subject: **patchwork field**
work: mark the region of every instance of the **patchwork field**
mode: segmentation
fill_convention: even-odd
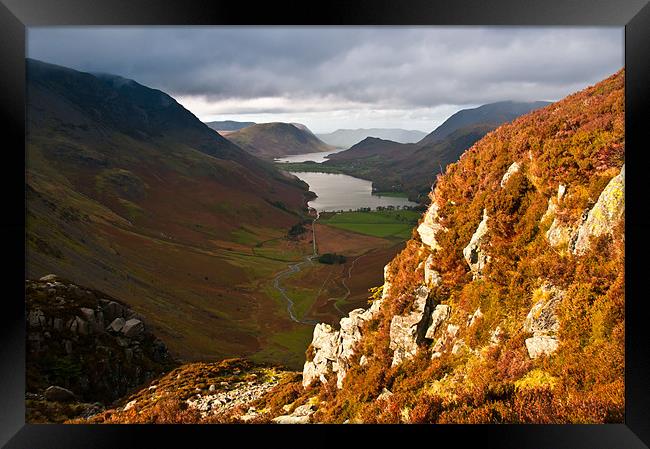
[[[383,238],[408,239],[411,235],[412,230],[420,217],[421,213],[411,210],[394,210],[390,211],[366,212],[345,212],[330,214],[322,214],[321,220],[324,224],[349,231],[371,236]]]

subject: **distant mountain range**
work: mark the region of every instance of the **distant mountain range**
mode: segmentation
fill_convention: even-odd
[[[412,200],[427,200],[427,196],[437,175],[443,172],[447,165],[458,160],[461,154],[486,134],[506,122],[512,121],[519,116],[549,104],[541,101],[525,103],[507,101],[483,105],[477,108],[462,110],[454,114],[432,132],[416,143],[403,143],[369,137],[345,151],[331,155],[325,165],[336,168],[348,174],[373,181],[373,188],[377,191],[406,191]]]
[[[317,135],[321,140],[330,145],[340,148],[349,148],[354,145],[369,137],[383,139],[401,143],[414,143],[419,141],[426,136],[426,133],[418,130],[409,130],[393,128],[372,128],[370,129],[339,129],[331,133]]]
[[[222,131],[234,131],[251,126],[257,124],[254,122],[242,122],[227,120],[225,121],[217,121],[205,122],[206,125],[212,129],[219,132]]]
[[[273,159],[281,156],[329,151],[335,148],[319,140],[305,125],[278,122],[253,125],[228,134],[228,139],[251,154],[264,159]]]

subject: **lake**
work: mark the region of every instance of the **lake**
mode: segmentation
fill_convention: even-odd
[[[318,198],[307,204],[320,212],[356,209],[366,207],[374,209],[378,206],[415,206],[419,205],[404,198],[372,195],[372,182],[347,175],[312,172],[294,172],[293,174],[309,184],[311,190],[317,194]],[[288,156],[276,159],[277,162],[298,162],[313,161],[319,163],[326,161],[326,156],[344,150],[338,149],[333,151],[303,154]]]
[[[286,156],[281,158],[276,158],[274,162],[290,162],[294,163],[310,161],[321,163],[325,161],[327,156],[344,150],[346,149],[337,149],[332,151],[321,152],[302,154]]]
[[[310,185],[310,189],[319,196],[307,204],[320,212],[344,210],[368,207],[374,209],[378,206],[415,206],[419,205],[404,198],[372,195],[372,182],[342,174],[335,174],[311,172],[292,173]]]

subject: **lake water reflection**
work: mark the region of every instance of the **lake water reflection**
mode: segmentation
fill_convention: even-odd
[[[366,207],[374,209],[378,206],[417,206],[417,203],[409,201],[405,198],[381,196],[372,194],[372,182],[341,174],[335,174],[308,172],[293,174],[309,184],[311,190],[317,194],[318,198],[307,204],[320,212],[356,209]]]
[[[404,198],[372,195],[372,182],[342,174],[335,174],[312,172],[295,172],[293,174],[309,184],[311,190],[317,194],[318,198],[307,204],[320,212],[355,209],[367,207],[374,209],[378,206],[415,206],[419,205]],[[298,162],[313,161],[319,163],[326,161],[326,156],[344,150],[338,149],[334,151],[294,155],[276,159],[277,162]]]

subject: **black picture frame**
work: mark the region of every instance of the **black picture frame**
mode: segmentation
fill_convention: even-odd
[[[254,437],[265,439],[260,444],[286,446],[290,444],[331,445],[366,439],[416,444],[415,438],[432,445],[465,443],[470,438],[483,447],[516,448],[643,448],[650,444],[650,386],[650,363],[644,289],[645,265],[649,251],[647,232],[650,227],[644,196],[645,153],[650,152],[650,129],[644,121],[650,102],[650,7],[645,0],[553,0],[537,1],[505,0],[495,1],[457,0],[453,2],[368,0],[313,2],[251,2],[144,0],[0,0],[0,87],[0,107],[3,132],[5,170],[1,176],[3,212],[0,227],[6,264],[3,274],[0,331],[1,372],[0,377],[0,443],[12,448],[195,447],[200,437],[212,445],[246,444]],[[626,193],[626,334],[625,423],[602,425],[539,425],[335,426],[229,426],[25,425],[25,349],[24,266],[25,218],[24,189],[25,101],[25,27],[49,25],[194,25],[426,25],[625,26],[626,102]]]

